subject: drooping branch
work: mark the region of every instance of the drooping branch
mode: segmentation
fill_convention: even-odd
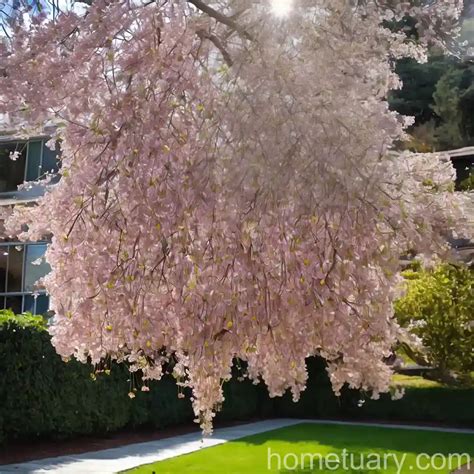
[[[196,8],[205,13],[219,22],[227,26],[233,30],[241,34],[242,36],[251,41],[253,40],[253,36],[231,18],[219,12],[205,3],[201,0],[189,0],[187,1],[196,7]],[[83,3],[91,6],[94,0],[74,0],[78,3]],[[211,40],[215,44],[218,49],[222,49],[216,44],[215,40],[208,37],[207,39]]]
[[[231,67],[233,63],[232,59],[229,53],[225,48],[221,41],[216,35],[208,33],[207,32],[203,30],[199,30],[198,32],[197,30],[197,35],[202,39],[206,39],[212,42],[222,54],[223,58],[228,66]]]
[[[225,25],[239,33],[245,38],[253,42],[253,36],[231,18],[219,12],[211,7],[207,5],[201,0],[188,0],[188,2],[192,4],[197,8],[219,22]]]

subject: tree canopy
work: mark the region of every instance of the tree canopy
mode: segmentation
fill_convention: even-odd
[[[430,57],[428,62],[421,64],[411,59],[402,60],[398,62],[396,69],[403,83],[403,88],[392,93],[389,100],[391,108],[404,115],[414,116],[415,122],[409,132],[422,143],[415,144],[414,148],[421,152],[424,148],[432,150],[445,150],[474,145],[474,122],[472,116],[474,92],[474,65],[468,61],[461,61],[449,56],[434,56]]]

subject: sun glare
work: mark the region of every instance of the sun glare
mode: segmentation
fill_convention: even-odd
[[[283,17],[288,15],[292,8],[293,0],[270,0],[272,13],[277,16],[279,17]]]

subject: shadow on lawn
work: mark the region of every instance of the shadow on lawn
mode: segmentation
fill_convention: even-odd
[[[284,469],[279,471],[280,474],[312,474],[328,472],[357,474],[379,474],[384,471],[380,469],[363,469],[364,461],[364,455],[359,452],[349,452],[348,450],[347,455],[350,460],[345,467],[335,468],[333,465],[331,469],[324,469],[324,466],[318,464],[317,458],[312,465],[309,463],[301,467],[297,467],[293,469]]]
[[[386,472],[382,469],[363,469],[364,463],[368,455],[375,453],[383,457],[384,453],[410,453],[414,455],[421,453],[431,456],[439,453],[445,455],[457,453],[462,454],[466,453],[474,457],[474,434],[443,432],[362,426],[303,423],[285,428],[268,432],[234,441],[234,443],[244,443],[250,445],[261,445],[267,442],[275,442],[274,448],[269,444],[273,452],[283,456],[290,451],[288,443],[294,445],[294,453],[317,454],[320,448],[324,450],[318,455],[322,458],[328,453],[340,453],[345,450],[348,461],[347,468],[328,469],[318,464],[318,457],[313,461],[313,465],[302,461],[299,468],[279,470],[280,474],[311,474],[328,472],[339,473],[345,472],[361,474]],[[394,462],[390,454],[387,460],[389,466],[394,467]]]
[[[318,423],[312,423],[310,421],[273,430],[239,439],[234,441],[255,445],[263,444],[270,440],[281,441],[287,441],[293,443],[312,443],[316,442],[321,445],[330,446],[336,451],[345,448],[349,451],[359,452],[364,451],[370,452],[379,451],[398,451],[416,453],[429,453],[458,452],[451,450],[459,444],[465,447],[469,447],[468,451],[474,456],[474,433],[441,432],[428,429],[424,430],[371,426],[341,425]]]
[[[282,470],[278,472],[281,474],[314,474],[328,473],[330,472],[338,474],[338,473],[361,474],[380,474],[385,472],[381,470],[367,469],[342,469],[344,468],[339,469],[323,470],[325,469],[314,468],[308,467],[310,468],[300,468],[289,470]]]

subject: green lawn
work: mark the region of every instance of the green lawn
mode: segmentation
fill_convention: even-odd
[[[428,456],[422,457],[417,467],[416,460],[418,453],[426,453],[430,456],[435,454],[466,453],[474,457],[474,435],[468,434],[449,433],[355,426],[325,425],[305,423],[252,436],[160,462],[143,466],[126,472],[156,474],[255,474],[272,473],[287,474],[291,473],[304,474],[327,472],[373,473],[449,473],[448,458],[443,459],[440,454],[433,458],[434,466],[427,469]],[[322,459],[330,453],[336,453],[324,458],[330,463],[325,466],[318,461],[318,452]],[[459,459],[452,458],[452,467],[457,468]],[[380,470],[375,457],[373,453],[380,454]],[[367,463],[364,469],[360,469],[359,464],[364,459]],[[339,455],[340,468],[336,466],[335,454]],[[343,466],[344,452],[348,469],[344,470]],[[314,455],[312,470],[309,455]],[[269,450],[272,455],[269,466],[268,456]],[[443,463],[447,464],[444,469],[438,469]],[[284,456],[290,453],[284,465]],[[403,467],[398,470],[397,466],[403,462]],[[384,455],[387,462],[385,470]],[[396,453],[397,461],[392,458]],[[302,453],[308,456],[302,458]]]
[[[422,388],[443,387],[443,384],[439,383],[439,382],[426,379],[420,376],[407,375],[399,374],[394,374],[392,377],[392,385],[399,386],[406,388],[413,387],[418,388]]]

